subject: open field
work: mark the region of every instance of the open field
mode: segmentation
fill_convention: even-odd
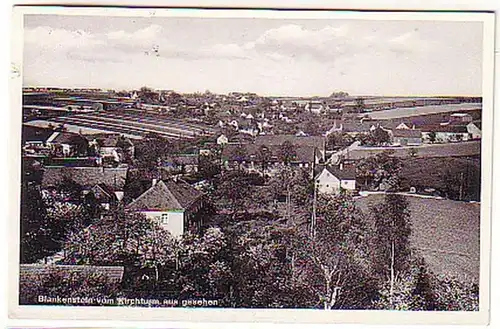
[[[397,108],[388,110],[376,111],[369,113],[370,117],[375,120],[382,120],[389,119],[402,118],[422,115],[440,113],[453,112],[457,112],[475,110],[482,109],[482,103],[462,103],[460,104],[433,105],[417,107],[403,108]]]
[[[350,149],[346,155],[347,159],[354,160],[358,160],[381,153],[386,150],[393,150],[396,157],[407,158],[412,157],[409,150],[416,150],[415,158],[442,157],[454,157],[475,156],[480,155],[481,149],[481,143],[478,139],[474,141],[440,144],[423,144],[419,146],[395,147],[364,147],[360,146]]]
[[[428,265],[430,270],[437,274],[444,274],[456,277],[463,281],[479,282],[480,238],[480,204],[448,200],[427,199],[415,197],[408,197],[411,214],[412,234],[410,240],[412,247],[420,251]],[[370,207],[383,201],[384,195],[371,195],[357,199],[356,203],[364,213],[368,213]]]

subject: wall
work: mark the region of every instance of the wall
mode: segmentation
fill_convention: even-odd
[[[143,211],[142,214],[146,215],[146,217],[152,220],[158,220],[163,228],[167,230],[175,237],[180,237],[184,232],[184,212],[177,212],[171,211],[167,212],[155,211]],[[168,224],[161,224],[161,215],[165,213],[168,214]]]
[[[335,193],[339,190],[340,186],[340,180],[338,179],[327,171],[323,170],[322,172],[316,180],[317,188],[318,188],[318,192],[323,193]]]
[[[354,180],[341,180],[341,187],[346,190],[355,190],[356,188],[356,181]]]

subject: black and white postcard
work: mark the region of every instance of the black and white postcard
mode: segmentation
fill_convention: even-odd
[[[17,318],[62,319],[108,319],[332,323],[484,323],[488,321],[493,109],[493,14],[476,12],[390,12],[172,9],[26,6],[15,8],[12,72],[14,147],[12,195],[16,201],[11,221],[10,316]]]

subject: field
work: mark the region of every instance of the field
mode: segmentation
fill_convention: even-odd
[[[403,118],[422,115],[439,113],[467,111],[481,109],[483,104],[479,103],[463,103],[461,104],[433,105],[417,107],[405,108],[398,108],[387,110],[377,111],[369,113],[370,117],[375,120],[383,120],[388,119]]]
[[[435,273],[453,276],[463,281],[479,282],[480,238],[480,204],[448,200],[430,199],[415,197],[408,197],[411,214],[412,234],[410,240],[412,247],[420,251],[429,267]],[[364,213],[368,212],[369,207],[382,201],[383,195],[371,195],[356,200],[357,204]]]
[[[348,159],[354,160],[358,160],[381,153],[385,150],[393,150],[396,157],[407,158],[412,157],[409,150],[415,150],[416,154],[413,156],[417,158],[440,157],[453,157],[476,156],[480,154],[481,150],[481,141],[469,141],[467,142],[439,144],[423,144],[419,146],[405,147],[357,147],[349,151],[346,155]]]
[[[193,124],[183,120],[167,118],[157,115],[124,110],[122,111],[105,111],[52,118],[47,120],[47,125],[49,121],[54,125],[64,124],[74,129],[91,130],[112,132],[135,136],[142,136],[148,133],[153,133],[161,135],[170,139],[191,139],[196,137],[213,135],[214,131],[211,127],[201,124]],[[39,125],[44,123],[37,123]]]

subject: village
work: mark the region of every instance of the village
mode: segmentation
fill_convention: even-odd
[[[218,305],[237,307],[278,307],[272,302],[276,294],[290,295],[290,287],[283,288],[272,282],[306,275],[307,263],[301,267],[299,252],[289,235],[323,234],[325,227],[321,222],[336,201],[345,205],[342,215],[348,218],[359,210],[367,218],[385,195],[405,196],[411,213],[412,226],[411,245],[422,252],[424,260],[434,273],[454,276],[477,285],[479,275],[478,230],[469,218],[479,218],[481,131],[482,98],[478,97],[381,97],[355,96],[339,91],[325,97],[275,97],[239,92],[222,95],[208,91],[189,94],[144,87],[138,90],[122,91],[91,89],[28,88],[23,89],[21,234],[20,283],[28,287],[21,302],[30,304],[34,294],[49,294],[59,280],[51,271],[55,267],[64,273],[84,273],[102,287],[104,282],[116,288],[100,293],[118,297],[184,296],[179,298],[210,297],[219,299]],[[431,232],[451,236],[462,229],[471,231],[464,256],[447,269],[443,269],[443,255],[435,252],[444,248],[461,249],[461,240],[429,242],[425,237]],[[330,287],[318,297],[320,308],[369,307],[373,307],[373,295],[351,305],[348,296]],[[314,297],[307,296],[278,301],[279,305],[317,307]],[[53,281],[44,287],[31,287],[30,282]],[[254,273],[266,272],[256,282],[249,277]],[[306,283],[300,281],[297,291],[304,291]],[[446,222],[455,216],[457,228]],[[270,288],[269,295],[260,296],[258,292]],[[460,212],[470,214],[466,219],[456,216]],[[237,286],[238,281],[246,281],[243,287]]]

